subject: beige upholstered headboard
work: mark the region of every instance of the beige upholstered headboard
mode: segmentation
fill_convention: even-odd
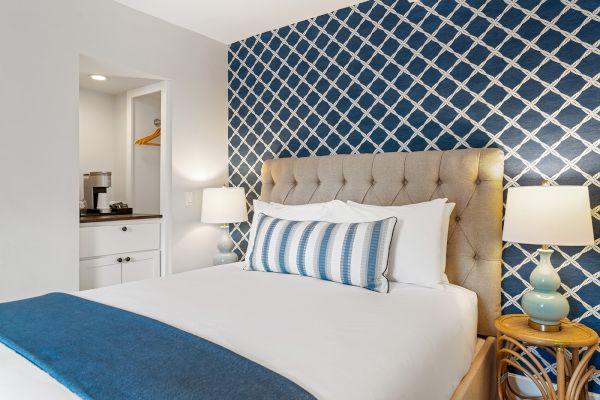
[[[503,154],[499,149],[467,149],[461,150],[349,155],[278,159],[265,161],[262,170],[262,200],[288,204],[301,204],[321,202],[337,199],[377,205],[404,205],[444,197],[456,204],[450,223],[446,273],[451,282],[477,292],[479,305],[478,333],[482,335],[495,335],[493,323],[500,311],[501,254]]]

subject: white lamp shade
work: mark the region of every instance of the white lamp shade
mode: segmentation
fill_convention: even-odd
[[[531,186],[527,187],[517,187],[508,189],[503,236],[503,240],[512,242],[529,244],[577,246],[593,244],[594,240],[592,225],[590,204],[588,188],[581,186]]]
[[[202,222],[207,223],[212,223],[223,224],[241,222],[247,221],[247,212],[244,188],[232,188],[224,187],[222,188],[208,188],[203,190],[202,208],[201,217]]]

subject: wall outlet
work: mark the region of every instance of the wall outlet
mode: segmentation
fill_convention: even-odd
[[[185,195],[185,205],[188,206],[188,207],[193,205],[193,192],[186,192]]]

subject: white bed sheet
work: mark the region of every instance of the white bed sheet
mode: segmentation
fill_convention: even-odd
[[[430,288],[392,283],[389,295],[306,277],[260,272],[242,271],[240,263],[183,273],[166,278],[132,283],[77,293],[82,297],[151,317],[210,340],[261,364],[299,384],[320,399],[396,399],[425,400],[448,399],[468,369],[475,351],[477,318],[476,295],[466,289],[452,285]],[[0,345],[0,399],[32,399],[61,400],[78,398],[63,386],[35,366],[6,347]]]

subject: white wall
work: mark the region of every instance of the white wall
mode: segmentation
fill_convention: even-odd
[[[159,214],[161,210],[160,205],[160,148],[152,146],[133,145],[133,205],[135,213],[140,213]],[[161,115],[161,99],[160,92],[157,93],[133,98],[133,134],[134,140],[145,137],[155,131],[154,119],[160,119]],[[154,143],[160,143],[160,137],[151,141]]]
[[[120,111],[117,107],[127,107],[118,101],[119,96],[84,89],[80,89],[79,96],[79,164],[80,198],[83,198],[83,182],[82,175],[91,171],[112,171],[112,185],[109,191],[109,199],[116,201],[125,201],[125,153],[120,148],[125,147],[126,133],[126,122],[118,119]]]
[[[49,291],[76,291],[78,284],[78,195],[79,191],[78,128],[78,59],[81,54],[171,79],[173,150],[173,268],[179,271],[210,264],[219,229],[199,224],[200,206],[185,207],[184,191],[196,191],[205,186],[217,186],[227,180],[227,49],[225,45],[107,0],[2,1],[0,16],[0,105],[2,125],[0,138],[0,300],[34,295]]]

